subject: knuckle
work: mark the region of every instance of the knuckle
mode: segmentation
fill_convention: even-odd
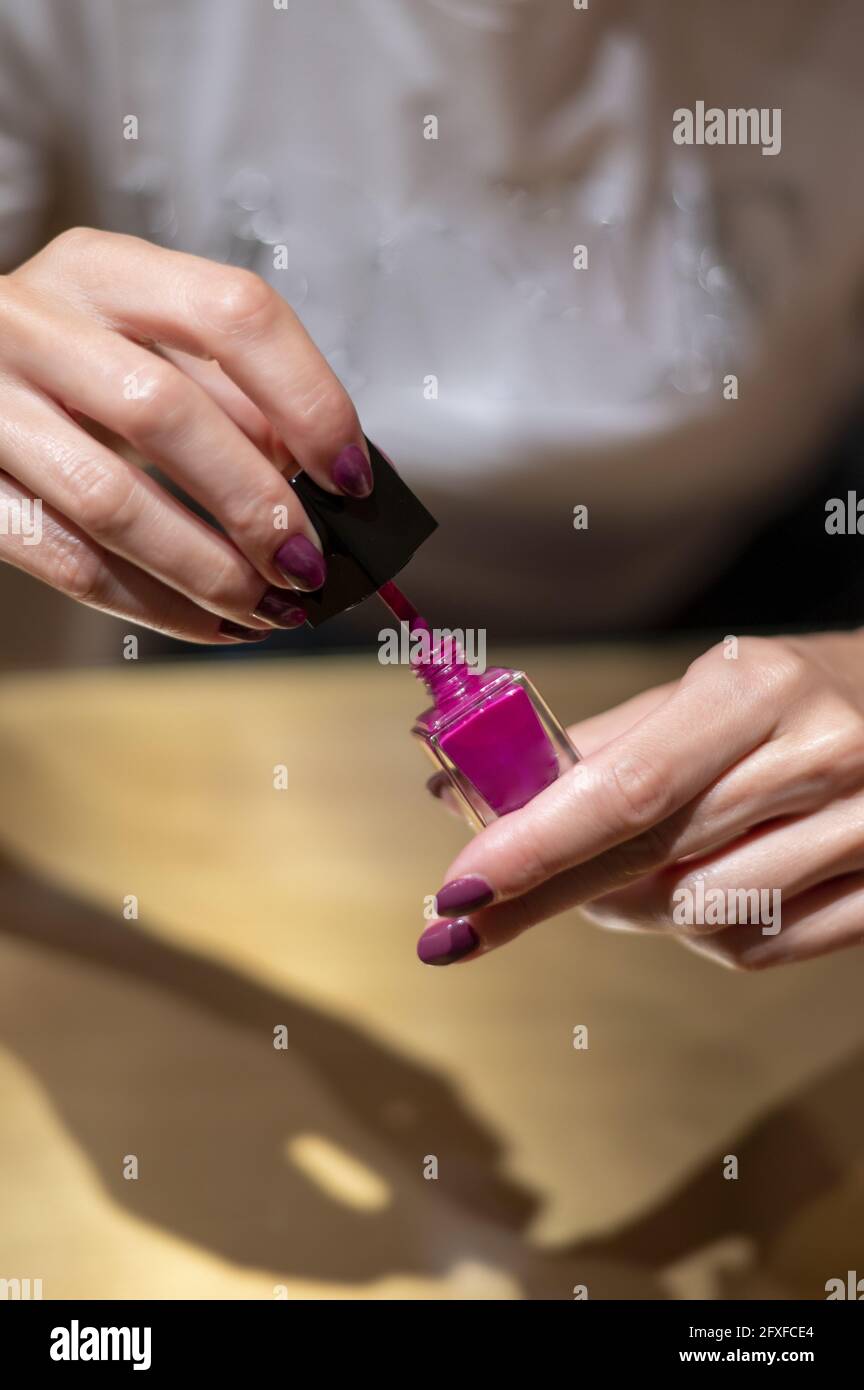
[[[858,791],[864,784],[864,721],[855,709],[829,713],[831,724],[830,732],[820,737],[813,751],[805,773],[808,792],[822,802],[837,792]]]
[[[765,701],[774,702],[799,690],[808,678],[808,662],[794,645],[781,639],[747,636],[736,640],[735,659],[730,659],[724,642],[719,642],[688,665],[682,684],[690,686],[709,680],[716,684],[720,681],[729,698],[743,703],[745,707],[760,707]]]
[[[74,493],[74,520],[89,534],[97,539],[109,536],[115,537],[123,528],[128,518],[129,508],[135,489],[110,460],[85,458],[79,461],[68,478]]]
[[[722,670],[721,661],[725,666],[723,643],[716,643],[687,664],[682,683],[687,684],[699,681],[705,674],[716,672],[718,668]]]
[[[738,660],[749,666],[758,667],[766,665],[773,659],[777,644],[775,640],[758,636],[746,636],[740,639],[738,646]]]
[[[83,604],[98,605],[104,598],[105,578],[103,565],[99,555],[89,548],[80,539],[67,535],[56,542],[52,566],[54,587],[67,596]]]
[[[148,443],[152,445],[156,439],[176,434],[188,418],[190,407],[189,387],[180,373],[169,364],[154,359],[154,364],[129,374],[124,380],[124,391],[126,406],[125,434],[133,444]]]
[[[102,240],[105,234],[92,227],[82,226],[75,226],[62,230],[49,244],[48,249],[55,255],[64,259],[75,259],[82,255],[90,254]]]
[[[642,753],[634,750],[626,753],[612,762],[610,790],[613,814],[617,829],[632,833],[654,831],[655,823],[665,818],[674,807],[670,781],[658,764]],[[649,844],[653,843],[650,833],[646,836]]]
[[[743,640],[739,650],[748,667],[763,689],[788,689],[797,687],[806,676],[807,664],[802,654],[789,643],[778,639],[748,638]]]
[[[257,335],[269,325],[276,310],[277,298],[274,290],[259,276],[248,270],[236,268],[221,268],[209,283],[203,312],[209,323],[221,334],[243,340]]]

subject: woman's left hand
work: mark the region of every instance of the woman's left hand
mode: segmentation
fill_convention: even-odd
[[[575,904],[601,925],[670,933],[701,953],[733,968],[752,969],[809,958],[864,941],[864,632],[804,637],[727,639],[698,658],[678,683],[643,695],[568,731],[584,759],[525,807],[493,823],[468,844],[451,864],[436,904],[441,918],[425,929],[418,945],[420,958],[431,965],[471,959],[510,942],[523,931]]]

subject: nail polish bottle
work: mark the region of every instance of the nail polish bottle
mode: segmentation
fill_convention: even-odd
[[[445,773],[465,818],[475,830],[502,816],[525,805],[579,760],[579,755],[563,728],[524,672],[502,668],[489,668],[481,675],[471,671],[460,652],[415,667],[434,700],[434,705],[419,716],[412,731],[439,770]]]
[[[445,772],[466,820],[475,830],[524,805],[580,759],[566,732],[523,672],[493,667],[480,674],[470,668],[463,653],[449,640],[445,649],[428,646],[413,668],[432,696],[435,705],[419,716],[412,731],[439,770]],[[379,450],[367,439],[374,480],[373,493],[366,499],[341,498],[325,492],[302,472],[290,481],[319,532],[328,567],[327,581],[318,593],[303,596],[309,625],[314,626],[352,607],[375,591],[410,633],[432,633],[427,623],[391,580],[438,525]]]

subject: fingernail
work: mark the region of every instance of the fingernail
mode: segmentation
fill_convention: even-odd
[[[436,894],[436,907],[439,914],[445,917],[455,917],[464,912],[479,909],[489,904],[494,899],[494,891],[485,878],[480,875],[473,874],[458,878],[447,883]]]
[[[326,576],[326,565],[320,550],[303,534],[296,534],[285,541],[277,550],[274,557],[274,563],[289,581],[301,589],[311,591],[319,589],[324,583]]]
[[[434,798],[441,802],[447,813],[464,822],[464,817],[448,775],[443,773],[439,773],[432,776],[426,783],[427,790]]]
[[[223,620],[219,625],[218,631],[222,635],[238,641],[261,641],[270,636],[270,632],[244,626],[229,620]]]
[[[417,946],[417,953],[420,960],[427,965],[442,966],[455,962],[471,953],[479,944],[479,938],[469,922],[463,918],[455,921],[436,923],[425,930],[419,939]]]
[[[306,612],[281,590],[270,588],[265,593],[254,611],[255,616],[284,629],[292,629],[302,626],[306,620]]]
[[[332,479],[341,491],[354,498],[361,499],[368,497],[373,489],[373,478],[371,466],[362,449],[357,444],[351,444],[342,449],[332,466]]]

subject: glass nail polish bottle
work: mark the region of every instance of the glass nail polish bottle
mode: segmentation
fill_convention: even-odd
[[[523,806],[580,759],[569,737],[524,672],[492,667],[481,675],[471,671],[459,650],[417,665],[415,669],[436,703],[419,717],[412,730],[438,769],[444,771],[467,821],[475,829],[480,829],[495,819]]]

